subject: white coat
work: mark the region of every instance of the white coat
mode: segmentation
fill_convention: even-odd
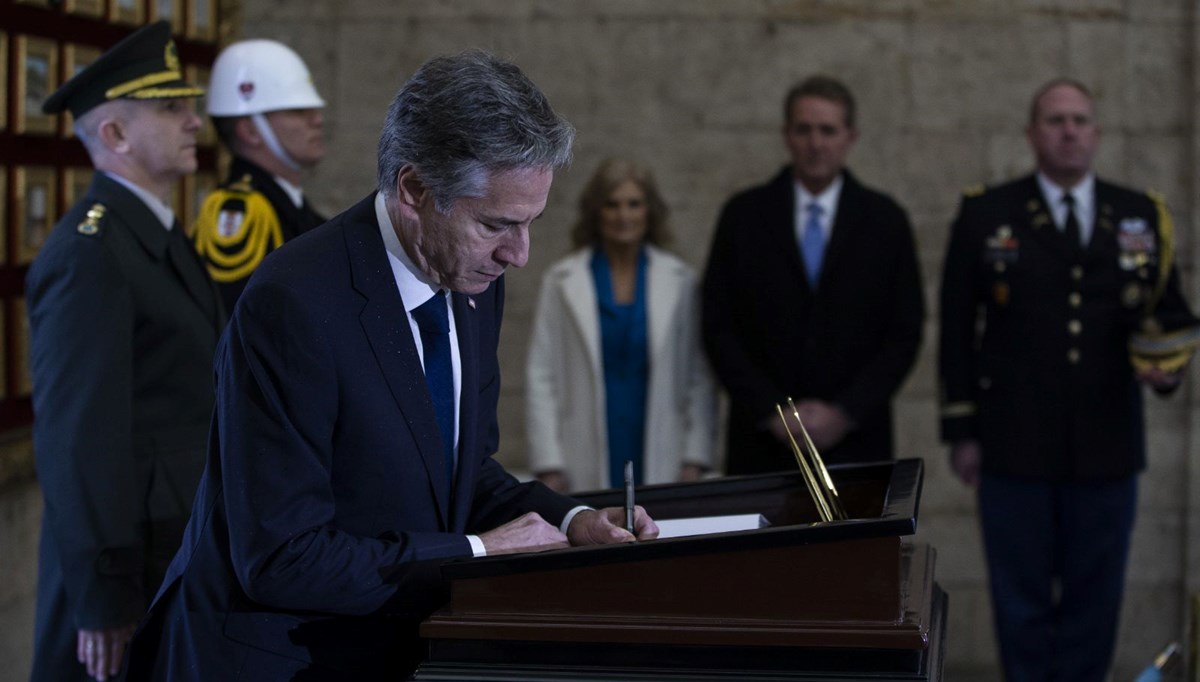
[[[535,473],[563,471],[572,490],[610,488],[604,386],[597,296],[590,264],[594,249],[588,247],[553,264],[543,277],[527,364],[526,417],[531,469]],[[714,384],[700,346],[698,287],[695,272],[678,257],[647,245],[646,300],[648,335],[649,374],[644,449],[644,480],[638,484],[676,482],[684,463],[713,469],[716,437],[716,401]]]

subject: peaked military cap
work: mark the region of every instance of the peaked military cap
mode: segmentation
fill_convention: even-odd
[[[43,113],[54,114],[68,109],[77,118],[102,103],[122,98],[146,100],[185,97],[197,97],[204,94],[204,89],[183,80],[180,62],[171,35],[169,22],[164,20],[146,26],[133,33],[105,52],[101,56],[48,97],[42,107]]]

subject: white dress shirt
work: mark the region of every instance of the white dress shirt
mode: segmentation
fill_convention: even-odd
[[[840,173],[831,184],[818,195],[813,195],[799,181],[795,182],[794,227],[796,241],[798,245],[803,243],[803,233],[809,217],[808,208],[814,202],[822,208],[820,219],[825,244],[828,245],[836,215],[838,203],[844,183],[843,177]]]
[[[1082,246],[1086,246],[1090,241],[1093,231],[1095,212],[1095,177],[1090,173],[1076,185],[1068,190],[1064,190],[1039,172],[1036,177],[1043,196],[1046,201],[1056,226],[1061,233],[1065,228],[1067,207],[1063,199],[1068,192],[1074,197],[1076,219],[1079,225]]]

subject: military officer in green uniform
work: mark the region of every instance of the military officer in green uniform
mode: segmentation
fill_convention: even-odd
[[[1161,196],[1128,190],[1095,177],[1091,166],[1100,137],[1091,93],[1078,82],[1059,78],[1040,88],[1034,98],[1026,134],[1037,160],[1037,173],[990,189],[968,190],[950,235],[941,291],[940,365],[943,439],[950,444],[952,469],[966,484],[976,488],[1001,657],[1007,680],[1104,680],[1111,660],[1136,501],[1136,474],[1146,465],[1142,384],[1164,394],[1177,387],[1197,337],[1196,322],[1182,296],[1172,256],[1172,223]]]
[[[207,108],[221,140],[234,156],[226,182],[203,202],[194,230],[195,245],[221,291],[227,310],[231,311],[250,275],[266,254],[298,235],[326,221],[305,199],[301,188],[302,172],[315,166],[325,155],[322,108],[326,105],[317,93],[306,65],[292,49],[273,40],[246,40],[226,46],[214,64],[208,92]]]
[[[213,403],[212,358],[224,316],[219,296],[165,200],[183,176],[196,171],[196,133],[202,123],[193,106],[202,89],[184,81],[167,21],[146,26],[113,47],[48,98],[42,109],[49,114],[68,110],[75,116],[75,129],[97,170],[85,196],[57,223],[28,272],[26,290],[31,329],[35,457],[45,504],[40,550],[32,679],[38,681],[108,679],[118,672],[125,646],[179,545],[202,469]]]

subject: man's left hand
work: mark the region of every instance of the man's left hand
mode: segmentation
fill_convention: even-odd
[[[840,443],[853,426],[853,422],[840,407],[834,404],[818,400],[801,400],[796,407],[801,419],[815,446],[820,450],[828,449]],[[802,442],[798,436],[797,441]]]
[[[79,629],[77,640],[77,660],[86,667],[89,676],[101,682],[109,678],[115,678],[120,671],[125,649],[135,630],[136,624],[107,629],[91,630]]]
[[[635,506],[634,523],[634,534],[629,533],[623,526],[625,513],[624,509],[619,507],[611,507],[598,510],[586,510],[578,513],[572,520],[567,530],[567,536],[572,546],[619,543],[658,538],[659,528],[641,506]]]

